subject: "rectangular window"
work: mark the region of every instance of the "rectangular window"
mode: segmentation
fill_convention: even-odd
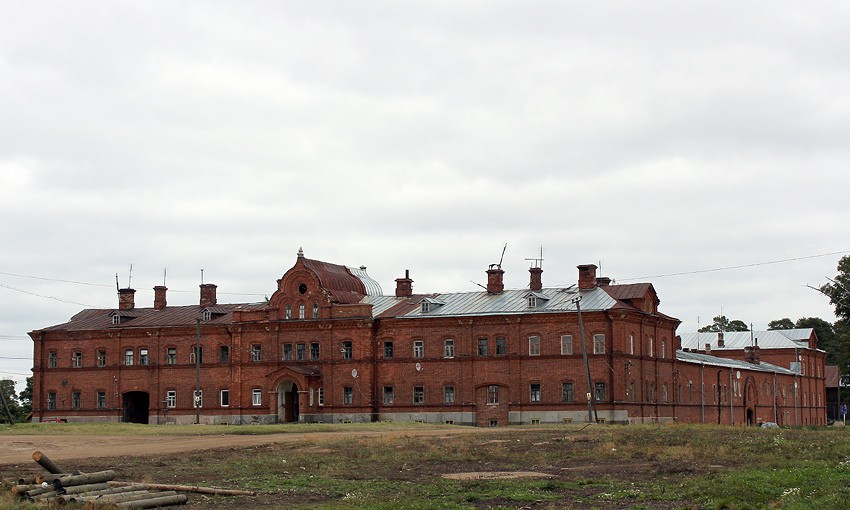
[[[140,349],[139,354],[139,364],[144,366],[149,364],[149,358],[148,349]]]
[[[100,409],[105,409],[106,407],[106,392],[104,391],[98,391],[97,394],[97,408]]]
[[[454,357],[454,340],[452,339],[448,339],[444,340],[444,357],[445,357],[449,358]]]
[[[176,406],[176,391],[171,390],[173,391],[167,391],[166,394],[166,407],[169,408],[175,408]]]
[[[262,361],[262,348],[260,344],[253,344],[251,347],[251,358],[252,362],[258,362]]]
[[[572,382],[563,382],[562,385],[562,402],[574,402],[574,391]]]
[[[415,340],[413,343],[413,358],[424,358],[424,340]]]
[[[220,352],[220,363],[223,364],[228,364],[229,362],[229,346],[225,345],[221,345],[219,350]]]
[[[177,361],[177,349],[172,347],[166,349],[166,365],[176,365]]]
[[[571,335],[561,335],[561,355],[573,355],[573,344]]]
[[[98,367],[105,367],[106,365],[106,351],[104,350],[98,350],[96,354],[96,362]]]
[[[507,355],[507,348],[506,339],[503,337],[496,337],[496,346],[495,355]]]
[[[606,396],[606,386],[604,382],[596,382],[594,386],[595,393],[594,397],[595,401],[605,401],[607,397]]]
[[[529,336],[529,356],[540,356],[540,336]]]
[[[444,404],[450,404],[448,405],[454,404],[455,400],[455,390],[454,386],[444,386]]]
[[[116,314],[112,316],[112,323],[113,325],[117,325],[120,324],[120,315]]]
[[[193,397],[194,407],[197,408],[201,408],[203,405],[203,390],[195,390],[193,393]]]
[[[663,339],[660,344],[660,357],[662,358],[666,358],[666,343]]]
[[[292,318],[292,310],[291,305],[287,304],[285,307],[285,319],[287,319],[287,320]]]
[[[56,393],[54,392],[48,392],[47,397],[47,406],[48,410],[55,410],[56,408]]]
[[[383,405],[392,405],[394,402],[394,388],[391,386],[385,386],[383,389]]]
[[[125,352],[125,365],[128,366],[132,366],[134,363],[134,353],[133,349],[126,349]]]
[[[384,357],[385,359],[389,359],[393,358],[394,353],[393,350],[393,342],[391,341],[385,341],[384,344]]]
[[[57,362],[58,358],[57,353],[56,351],[50,351],[48,354],[48,368],[56,368],[58,363]]]
[[[654,355],[654,341],[653,337],[650,336],[648,340],[648,355],[651,357],[655,356]]]
[[[296,345],[296,360],[299,361],[304,361],[306,358],[306,345],[302,343],[300,343]]]
[[[314,342],[310,344],[310,359],[313,360],[319,360],[320,358],[320,345],[318,342]]]
[[[312,318],[314,319],[318,319],[319,317],[319,305],[314,303],[312,313]]]
[[[203,346],[193,346],[192,350],[190,353],[190,363],[195,364],[197,359],[198,365],[203,363]]]
[[[323,407],[324,403],[324,396],[323,387],[319,387],[317,393],[318,405]]]
[[[80,351],[76,351],[72,353],[72,367],[74,368],[78,368],[82,367],[82,352]]]
[[[257,388],[256,388],[252,390],[252,405],[255,406],[261,406],[262,404],[262,390]]]
[[[81,405],[81,394],[79,391],[75,391],[73,392],[72,393],[72,400],[71,405],[72,409],[80,409]]]
[[[351,405],[353,402],[353,388],[351,387],[344,387],[343,390],[343,404],[346,405]]]
[[[418,405],[424,404],[425,399],[424,396],[424,386],[414,386],[413,391],[413,404]]]
[[[487,404],[499,404],[499,386],[495,385],[489,385],[487,389]]]
[[[531,383],[530,388],[530,401],[533,403],[539,403],[541,400],[541,385],[538,383]]]
[[[478,338],[477,348],[479,356],[488,356],[488,350],[489,345],[488,338],[481,337],[483,338]]]
[[[350,360],[353,356],[353,343],[350,341],[346,341],[342,343],[342,354],[343,359]]]
[[[300,319],[304,319],[305,317],[305,305],[301,304],[300,306],[299,304],[299,309],[298,318]]]
[[[630,354],[634,354],[634,337],[635,336],[631,335],[629,337],[629,352]]]
[[[283,349],[283,360],[288,361],[292,360],[292,344],[284,344]]]
[[[229,390],[227,389],[224,389],[220,390],[220,406],[223,407],[228,407],[229,405]]]
[[[593,354],[605,354],[605,336],[602,334],[597,334],[593,336],[594,341],[593,348]]]

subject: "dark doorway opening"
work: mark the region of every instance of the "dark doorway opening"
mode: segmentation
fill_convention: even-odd
[[[145,424],[149,424],[149,408],[150,400],[149,393],[140,391],[132,391],[124,394],[123,401],[124,414],[123,419],[124,422]]]

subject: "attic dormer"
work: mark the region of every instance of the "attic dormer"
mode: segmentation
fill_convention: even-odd
[[[110,317],[112,325],[119,325],[125,323],[130,320],[139,316],[137,313],[131,310],[127,310],[119,309],[120,310],[115,310],[110,313]]]
[[[201,311],[201,320],[205,321],[209,321],[220,317],[224,315],[229,311],[224,308],[219,306],[206,306]]]
[[[542,292],[533,291],[526,294],[525,297],[527,301],[528,308],[536,308],[544,304],[551,298]]]
[[[428,313],[437,309],[437,308],[446,304],[445,302],[437,298],[431,297],[424,297],[420,302],[420,313]]]

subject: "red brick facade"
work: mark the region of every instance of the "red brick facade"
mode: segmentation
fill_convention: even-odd
[[[565,288],[544,288],[540,268],[532,268],[529,289],[504,290],[501,266],[488,268],[488,292],[415,295],[409,272],[397,280],[395,296],[384,296],[363,270],[307,259],[300,252],[296,263],[280,280],[267,304],[217,304],[215,284],[202,284],[198,306],[167,306],[165,286],[154,287],[154,307],[136,308],[132,289],[121,290],[117,310],[83,310],[67,323],[31,332],[34,343],[34,420],[62,418],[72,421],[195,422],[239,424],[300,421],[329,422],[381,420],[443,422],[484,426],[588,420],[588,392],[593,398],[596,417],[607,422],[676,421],[739,424],[773,421],[788,425],[825,423],[822,352],[810,346],[790,352],[760,349],[758,364],[753,352],[724,351],[724,358],[679,350],[678,321],[657,311],[659,301],[651,284],[610,285],[610,279],[596,278],[594,265],[579,265],[579,283]],[[580,307],[591,380],[587,386],[576,300]],[[799,375],[785,368],[799,355],[809,371]],[[193,401],[198,373],[202,397],[197,410]],[[195,358],[196,341],[201,345],[201,360]]]

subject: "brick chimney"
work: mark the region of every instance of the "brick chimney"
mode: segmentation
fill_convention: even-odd
[[[395,280],[397,285],[396,286],[395,297],[408,297],[412,296],[412,286],[413,280],[409,276],[409,270],[405,270],[405,274],[404,278],[399,278]]]
[[[756,338],[753,346],[745,346],[744,350],[745,354],[745,360],[750,363],[755,364],[760,364],[759,348],[757,342]]]
[[[541,267],[529,267],[530,278],[530,282],[529,286],[530,290],[534,291],[538,291],[542,290],[542,271],[543,271]]]
[[[710,343],[706,343],[705,346],[705,354],[710,355],[711,355],[711,345]]]
[[[611,279],[612,278],[604,277],[597,277],[596,280],[596,285],[600,287],[604,287],[610,285]]]
[[[200,284],[200,306],[203,307],[209,306],[213,306],[217,304],[216,294],[216,290],[217,286],[214,284]]]
[[[119,310],[130,310],[134,309],[135,305],[134,300],[135,289],[128,288],[118,289],[119,299]]]
[[[153,288],[154,292],[154,304],[153,306],[155,310],[161,310],[165,308],[167,303],[166,298],[166,294],[167,288],[164,286],[156,286]]]
[[[596,272],[597,266],[593,264],[578,265],[579,272],[578,289],[592,289],[596,287]]]
[[[501,293],[504,289],[503,278],[504,272],[498,264],[491,264],[486,272],[488,277],[487,288],[488,293],[495,294]]]
[[[724,336],[724,332],[720,331],[719,333],[718,331],[717,339],[718,347],[721,348],[725,346]]]

